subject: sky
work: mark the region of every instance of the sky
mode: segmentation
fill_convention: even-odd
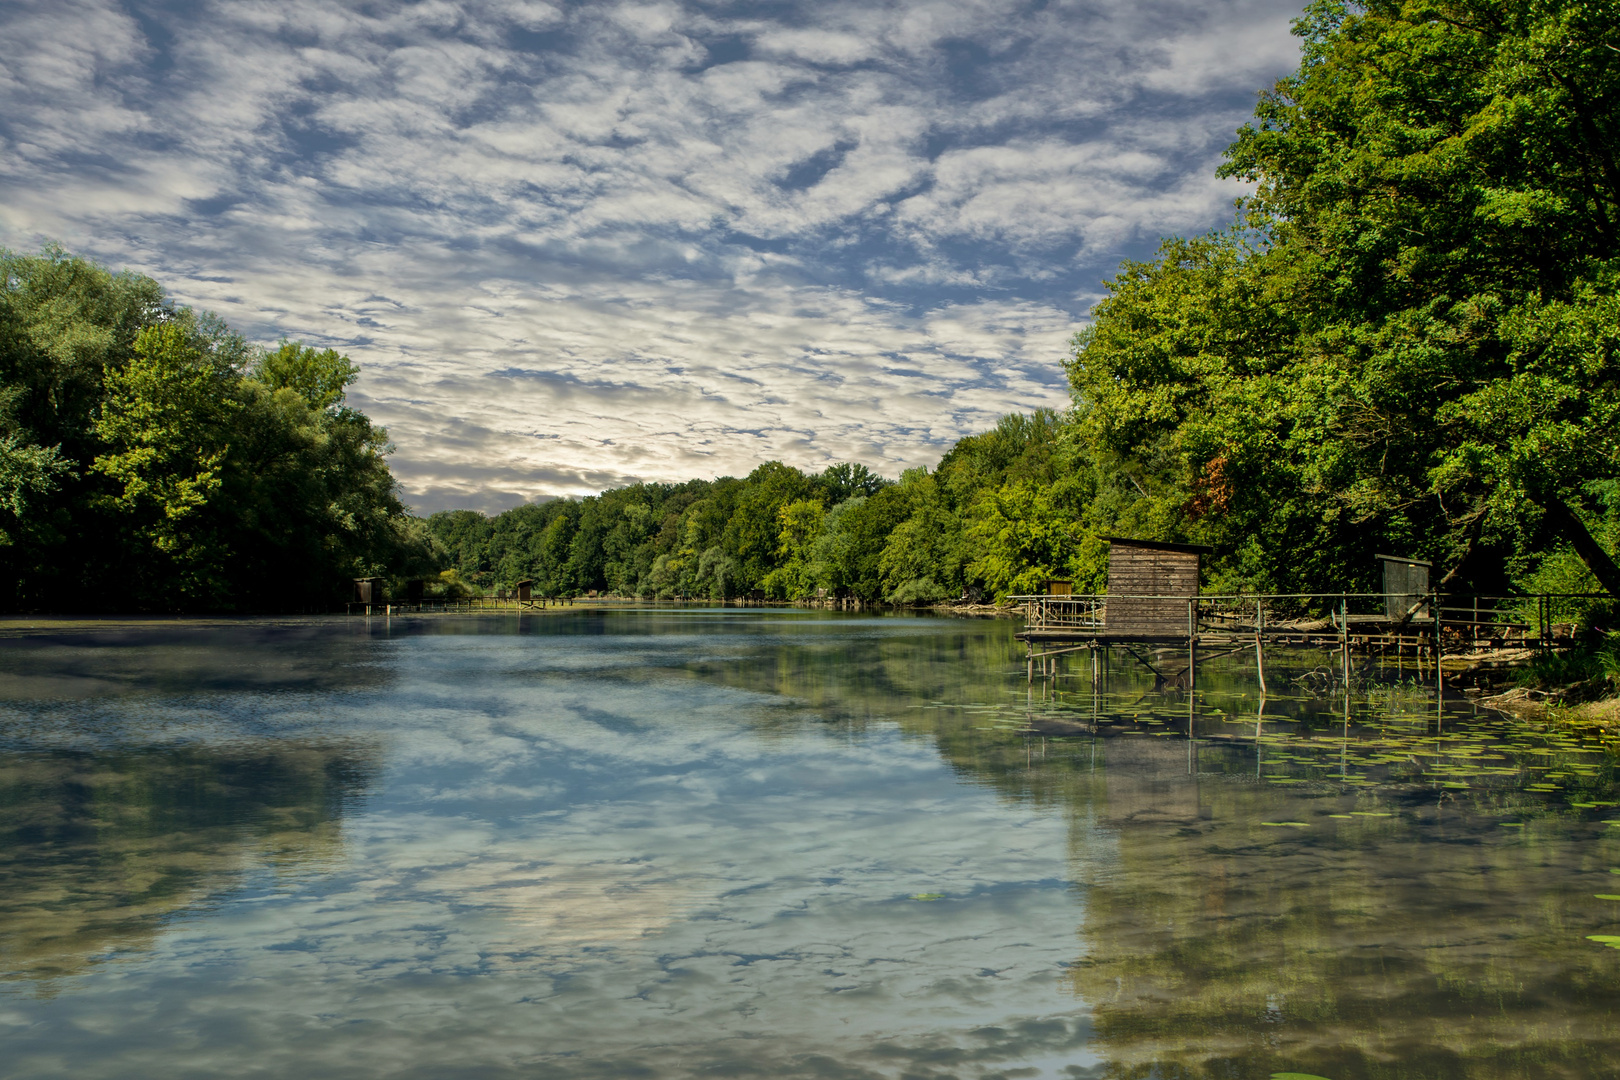
[[[1149,258],[1161,237],[1227,225],[1244,187],[1213,173],[1264,87],[1297,66],[1296,0],[1021,0],[585,3],[526,0],[6,0],[0,7],[0,246],[32,251],[45,242],[156,278],[177,301],[217,312],[255,343],[300,340],[345,351],[362,369],[349,401],[388,428],[406,501],[418,511],[501,508],[633,483],[745,474],[772,458],[809,470],[856,460],[887,476],[936,461],[950,445],[1010,412],[1068,405],[1063,359],[1121,258]]]

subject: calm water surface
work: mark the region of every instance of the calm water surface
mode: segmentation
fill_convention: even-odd
[[[1212,658],[1189,695],[1177,656],[1112,657],[1097,679],[1082,656],[1051,686],[1027,687],[1014,624],[737,609],[418,619],[52,625],[0,630],[0,1075],[8,1077],[1272,1077],[1620,1077],[1620,951],[1595,937],[1620,936],[1620,820],[1612,749],[1596,735],[1541,729],[1435,696],[1410,666],[1364,667],[1345,685],[1322,655],[1271,656],[1262,705],[1249,654]]]

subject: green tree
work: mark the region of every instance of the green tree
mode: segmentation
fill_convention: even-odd
[[[254,366],[254,378],[273,389],[289,389],[295,391],[315,410],[323,410],[344,403],[347,388],[358,378],[358,368],[348,357],[330,349],[320,350],[298,343],[283,340],[276,350],[265,353]]]
[[[692,594],[722,600],[738,596],[746,579],[743,575],[743,569],[737,560],[717,544],[705,550],[699,558],[691,580],[693,584],[690,590]]]
[[[274,387],[252,378],[239,380],[233,390],[240,408],[232,420],[230,452],[224,461],[223,490],[217,501],[233,554],[230,577],[236,606],[322,608],[347,592],[350,580],[356,576],[429,577],[440,571],[446,554],[433,543],[425,525],[409,517],[386,461],[391,448],[385,431],[372,425],[363,414],[328,394],[311,397],[292,387]]]
[[[1620,589],[1620,572],[1590,529],[1598,507],[1590,485],[1620,475],[1613,256],[1620,159],[1620,31],[1613,3],[1377,0],[1360,5],[1318,2],[1295,27],[1305,43],[1300,70],[1270,90],[1230,151],[1223,173],[1257,183],[1240,231],[1189,241],[1169,240],[1156,261],[1122,267],[1069,363],[1081,440],[1101,481],[1088,532],[1105,516],[1136,523],[1137,535],[1217,543],[1229,580],[1305,589],[1370,584],[1378,548],[1429,556],[1482,587],[1502,587],[1504,565],[1567,541],[1611,592]]]
[[[58,490],[63,480],[73,476],[71,465],[62,457],[59,446],[43,447],[26,441],[21,432],[11,431],[0,437],[0,548],[14,548],[40,500]]]
[[[1072,480],[1049,486],[1019,479],[982,495],[964,532],[976,556],[968,569],[998,597],[1041,592],[1048,578],[1072,579],[1081,547],[1080,509],[1084,486]]]
[[[876,565],[887,601],[902,604],[937,602],[957,595],[962,589],[967,556],[963,548],[960,518],[948,507],[935,475],[920,467],[903,473],[897,491],[905,501],[906,517],[888,534]]]
[[[823,490],[827,505],[835,505],[855,496],[872,496],[891,482],[873,472],[866,465],[855,463],[839,463],[826,468],[814,481]]]
[[[814,486],[810,479],[797,469],[772,460],[759,466],[744,480],[732,511],[725,525],[722,542],[726,551],[738,565],[738,592],[745,592],[756,587],[775,565],[779,532],[778,515],[786,504],[812,496]]]
[[[273,353],[258,354],[216,317],[169,304],[157,283],[137,275],[118,274],[52,247],[37,255],[0,255],[0,604],[29,608],[133,607],[179,610],[326,607],[345,598],[353,575],[438,572],[438,555],[426,530],[408,516],[387,466],[387,434],[343,402],[356,367],[339,353],[286,343]]]
[[[1454,565],[1480,543],[1507,548],[1531,518],[1575,548],[1610,592],[1620,592],[1620,569],[1589,533],[1584,483],[1620,472],[1615,436],[1614,265],[1620,204],[1620,8],[1610,0],[1384,0],[1355,7],[1319,1],[1295,27],[1305,43],[1300,70],[1269,93],[1230,151],[1225,173],[1258,182],[1249,220],[1266,234],[1305,332],[1305,355],[1322,370],[1323,389],[1300,444],[1324,447],[1303,461],[1306,480],[1330,491],[1365,525],[1398,529],[1403,519],[1437,537],[1435,552]]]
[[[221,365],[178,323],[149,327],[138,335],[130,363],[107,374],[103,404],[93,430],[106,448],[91,466],[113,483],[104,503],[123,520],[122,533],[131,547],[129,557],[142,572],[136,578],[149,603],[157,600],[164,589],[175,588],[182,603],[219,604],[226,590],[226,565],[232,554],[209,505],[222,488],[229,426],[240,406],[232,391],[233,371]]]
[[[0,438],[8,447],[4,462],[7,506],[0,516],[7,543],[0,543],[0,604],[9,608],[72,605],[87,589],[107,587],[111,573],[108,528],[90,506],[101,480],[86,469],[98,449],[92,429],[100,403],[105,372],[128,362],[139,330],[171,312],[157,283],[140,275],[114,273],[53,246],[34,256],[0,249]]]
[[[885,594],[880,562],[888,540],[896,528],[907,519],[908,499],[892,485],[886,485],[871,497],[857,496],[846,500],[828,512],[815,546],[814,573],[818,583],[836,595],[852,596],[866,602],[878,601]]]
[[[797,599],[813,595],[818,587],[815,559],[816,544],[822,533],[826,514],[825,506],[817,499],[803,499],[786,504],[778,511],[779,531],[778,566],[765,575],[762,585],[768,596],[779,599]]]

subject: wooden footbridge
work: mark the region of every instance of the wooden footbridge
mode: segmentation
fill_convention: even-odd
[[[1193,685],[1198,661],[1254,647],[1264,689],[1264,651],[1271,646],[1317,647],[1338,651],[1347,672],[1352,651],[1408,655],[1433,663],[1436,681],[1444,679],[1439,658],[1504,650],[1544,650],[1569,641],[1575,627],[1553,621],[1562,601],[1600,598],[1591,594],[1492,596],[1440,592],[1429,587],[1429,563],[1395,556],[1382,556],[1385,592],[1375,593],[1200,595],[1198,585],[1200,557],[1211,549],[1196,546],[1111,538],[1107,593],[1074,595],[1064,581],[1049,582],[1047,594],[1010,597],[1023,611],[1027,625],[1017,636],[1027,644],[1028,678],[1055,675],[1059,656],[1118,647],[1164,678],[1147,654],[1169,648],[1187,651],[1186,683]]]

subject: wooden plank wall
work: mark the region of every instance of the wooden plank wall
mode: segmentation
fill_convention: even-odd
[[[1119,596],[1196,597],[1198,593],[1199,558],[1197,554],[1137,547],[1116,541],[1111,544],[1109,558],[1108,599],[1104,624],[1108,634],[1140,636],[1187,636],[1188,614],[1186,602],[1178,599],[1148,600],[1114,598]]]
[[[1393,621],[1405,617],[1407,609],[1423,597],[1429,586],[1429,566],[1418,563],[1384,559],[1383,589],[1386,594],[1386,617]],[[1413,617],[1422,620],[1432,619],[1432,612],[1427,604]]]

